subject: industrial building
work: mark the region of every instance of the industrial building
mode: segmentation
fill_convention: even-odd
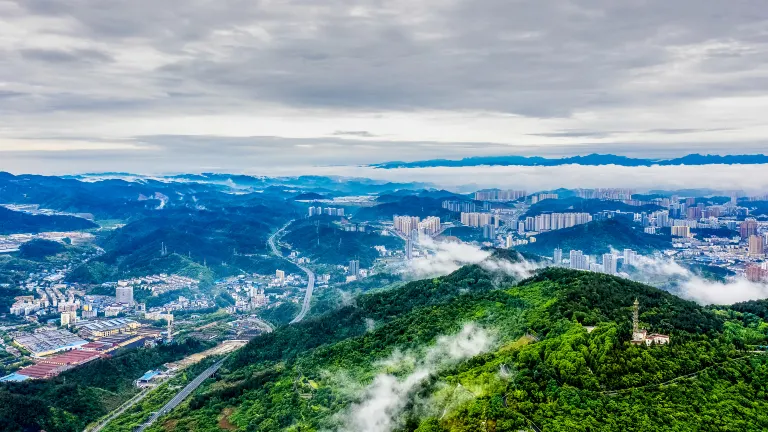
[[[131,319],[123,318],[115,318],[109,320],[87,321],[81,322],[74,325],[82,336],[94,338],[101,338],[121,333],[131,333],[141,326],[139,323]]]
[[[34,379],[45,379],[57,376],[62,372],[103,357],[100,353],[89,351],[76,350],[40,360],[37,364],[23,368],[15,373],[18,375],[25,376]]]
[[[14,343],[30,352],[33,357],[40,357],[53,354],[61,351],[72,350],[89,343],[76,335],[66,330],[54,329],[46,329],[33,333],[17,333],[14,337]]]

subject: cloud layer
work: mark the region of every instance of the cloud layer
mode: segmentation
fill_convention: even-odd
[[[37,159],[41,171],[74,161],[79,170],[120,169],[116,161],[150,171],[175,170],[173,155],[197,154],[193,166],[206,167],[198,146],[221,153],[208,167],[233,170],[240,166],[236,152],[270,156],[253,158],[264,167],[297,159],[309,164],[364,163],[403,158],[412,161],[428,154],[450,157],[484,154],[605,151],[677,153],[702,146],[718,152],[760,148],[768,134],[762,113],[768,110],[768,36],[765,31],[768,13],[760,1],[737,3],[691,0],[637,2],[567,0],[556,2],[486,0],[355,1],[169,0],[160,4],[146,0],[120,0],[106,3],[95,0],[0,0],[0,117],[0,169],[33,169]]]
[[[481,248],[473,244],[451,241],[436,241],[428,237],[420,239],[420,245],[429,251],[429,255],[425,257],[418,257],[408,261],[404,271],[409,278],[422,279],[450,274],[466,264],[477,264],[490,271],[501,272],[518,279],[523,279],[531,276],[536,269],[541,267],[536,264],[525,260],[515,263],[504,260],[491,258],[492,252]]]
[[[676,294],[683,298],[695,301],[703,305],[713,304],[718,305],[728,305],[739,302],[768,298],[768,284],[751,282],[742,277],[729,278],[724,282],[713,281],[702,278],[674,261],[670,259],[656,259],[648,257],[638,257],[637,269],[639,271],[635,278],[642,282],[655,283],[672,283],[671,290]]]
[[[406,353],[398,352],[381,364],[389,369],[405,367],[410,371],[403,377],[399,378],[389,373],[383,373],[376,376],[371,384],[364,390],[360,401],[349,408],[340,419],[340,430],[344,432],[390,432],[400,425],[400,417],[409,401],[413,399],[415,391],[431,376],[440,369],[477,355],[490,349],[493,344],[493,338],[487,331],[468,323],[457,335],[442,336],[437,339],[436,344],[424,353]]]

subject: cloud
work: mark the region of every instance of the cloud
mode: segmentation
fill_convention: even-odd
[[[695,301],[703,305],[713,304],[720,305],[728,305],[739,302],[768,298],[768,284],[751,282],[743,277],[730,277],[724,282],[707,280],[689,270],[673,260],[648,257],[638,257],[637,268],[637,273],[633,273],[632,278],[641,282],[664,287],[683,298]]]
[[[407,263],[406,271],[409,277],[417,279],[421,279],[449,274],[457,270],[464,265],[479,263],[487,259],[491,256],[491,252],[487,250],[483,250],[477,246],[463,242],[435,241],[430,238],[425,238],[420,241],[420,245],[431,251],[427,257],[417,257]]]
[[[695,276],[680,284],[679,290],[682,297],[693,300],[701,304],[729,305],[738,302],[752,300],[768,299],[768,284],[751,282],[743,278],[729,279],[726,283],[709,281]]]
[[[484,352],[492,347],[494,339],[488,332],[471,324],[467,324],[458,334],[450,336],[442,336],[437,339],[436,344],[424,353],[411,352],[407,353],[397,352],[388,359],[380,363],[380,366],[389,369],[404,367],[411,371],[399,378],[389,373],[381,373],[375,377],[372,384],[365,388],[359,401],[344,412],[339,420],[339,430],[343,432],[391,432],[401,425],[401,415],[405,410],[407,405],[414,397],[417,390],[432,376],[439,370]]]
[[[20,49],[20,53],[25,59],[32,60],[37,60],[50,63],[68,63],[93,62],[109,62],[114,60],[110,55],[100,51],[92,49],[79,49],[70,51],[57,49],[31,49]]]
[[[427,257],[417,257],[409,261],[403,271],[410,279],[422,279],[450,274],[465,265],[478,264],[483,268],[492,272],[500,272],[518,279],[522,279],[532,276],[534,271],[542,266],[526,260],[515,263],[506,260],[492,258],[492,251],[483,249],[473,244],[451,241],[437,241],[428,237],[421,238],[419,244],[430,252]]]
[[[377,135],[371,133],[366,131],[337,131],[332,134],[332,135],[337,136],[350,136],[364,138],[373,138],[377,136]]]
[[[114,0],[107,9],[98,0],[0,0],[0,93],[14,97],[0,97],[0,148],[20,150],[6,141],[67,134],[117,142],[142,136],[189,136],[188,146],[194,136],[222,137],[205,145],[217,151],[225,137],[273,136],[286,139],[350,137],[366,140],[385,136],[392,142],[436,142],[432,155],[450,157],[498,152],[483,143],[508,146],[508,153],[562,146],[648,151],[648,144],[675,149],[714,145],[725,152],[765,143],[768,132],[762,115],[768,103],[764,90],[768,81],[768,37],[762,29],[768,13],[760,3],[701,2],[696,0],[632,2],[564,0],[557,2],[486,0],[481,5],[468,0],[323,2],[307,7],[307,0],[272,2],[241,0],[168,0],[159,5],[149,0]],[[125,152],[121,158],[86,158],[76,153],[68,157],[92,172],[104,164],[131,163],[144,171],[179,170],[172,157],[156,158]],[[293,146],[273,140],[271,151],[285,159],[310,160],[311,152],[297,152]],[[243,166],[235,154],[227,153],[216,166],[231,170]],[[417,156],[397,147],[375,162]],[[0,169],[14,169],[20,161],[18,157],[1,161]],[[351,143],[342,142],[333,154],[343,160]],[[45,155],[26,154],[27,160]]]

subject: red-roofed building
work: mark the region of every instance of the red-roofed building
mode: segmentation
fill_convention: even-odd
[[[46,379],[54,377],[61,373],[62,371],[66,370],[66,366],[62,366],[53,364],[40,363],[35,365],[29,366],[22,369],[17,372],[20,375],[27,376],[34,379]]]
[[[91,342],[87,344],[80,347],[80,350],[86,351],[97,352],[102,352],[107,350],[112,347],[112,343]]]
[[[17,374],[37,379],[45,379],[54,377],[64,371],[92,361],[102,357],[102,354],[92,351],[86,351],[74,350],[47,358],[40,359],[37,364],[23,368],[17,372]]]

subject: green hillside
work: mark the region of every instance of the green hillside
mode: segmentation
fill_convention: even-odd
[[[534,216],[544,213],[555,212],[555,213],[572,212],[583,212],[592,214],[605,211],[642,212],[644,211],[649,212],[663,209],[659,206],[650,204],[642,206],[633,206],[619,201],[611,200],[587,199],[575,197],[560,199],[546,199],[532,205],[523,217]]]
[[[118,229],[99,243],[106,250],[102,256],[75,270],[68,278],[74,282],[100,283],[112,280],[119,276],[135,276],[162,273],[174,273],[199,278],[207,273],[213,276],[221,276],[246,272],[273,272],[277,265],[273,258],[268,257],[267,238],[276,225],[283,222],[278,213],[266,207],[227,208],[216,211],[168,211],[156,216],[137,220]],[[160,252],[164,246],[166,253]]]
[[[18,257],[30,260],[38,260],[64,252],[66,248],[64,244],[54,241],[42,239],[34,239],[24,243],[19,247]]]
[[[750,351],[767,341],[768,324],[753,314],[725,309],[707,309],[649,286],[606,275],[552,268],[519,283],[479,266],[467,266],[446,277],[408,283],[392,290],[361,295],[353,304],[320,317],[258,337],[229,360],[215,382],[209,382],[186,403],[149,429],[154,432],[240,430],[276,431],[373,430],[416,431],[491,431],[764,430],[768,425],[768,357]],[[671,335],[672,343],[664,346],[636,346],[629,343],[632,302],[639,299],[641,327]],[[370,427],[375,419],[390,426],[378,428]]]
[[[37,233],[49,231],[69,231],[84,230],[98,227],[95,223],[83,218],[73,216],[51,215],[38,215],[17,211],[10,210],[4,207],[0,206],[0,235],[19,233]]]
[[[384,203],[370,207],[364,207],[354,214],[355,221],[367,221],[390,220],[396,215],[404,215],[417,216],[422,218],[430,216],[437,216],[445,220],[450,220],[458,217],[458,213],[448,211],[442,207],[443,198],[439,198],[410,196],[406,196],[400,199],[390,196],[384,199],[394,199],[394,201]]]
[[[351,260],[358,259],[362,267],[369,267],[380,254],[373,246],[382,245],[389,249],[399,249],[403,248],[403,242],[399,238],[391,236],[383,236],[374,232],[358,232],[344,231],[337,226],[330,217],[318,217],[295,221],[288,227],[287,232],[281,240],[291,245],[293,249],[319,263],[345,265]]]
[[[671,247],[670,241],[668,237],[647,234],[637,225],[615,219],[610,219],[601,221],[595,221],[569,228],[546,232],[536,236],[536,242],[524,246],[520,249],[546,256],[550,256],[555,248],[560,247],[566,254],[571,250],[580,250],[587,254],[600,254],[610,252],[611,248],[621,250],[627,248],[632,249],[642,254],[648,254]]]
[[[97,360],[48,380],[32,380],[20,383],[0,383],[0,429],[4,432],[37,431],[43,429],[50,432],[81,432],[86,425],[113,410],[136,393],[133,381],[149,369],[160,367],[165,363],[178,360],[193,353],[199,352],[211,347],[211,343],[188,339],[181,343],[118,352],[114,357]]]

